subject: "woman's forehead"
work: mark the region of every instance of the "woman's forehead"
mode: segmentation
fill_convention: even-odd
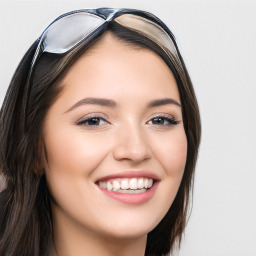
[[[122,91],[125,95],[132,91],[137,94],[143,93],[164,94],[168,94],[171,92],[174,96],[179,97],[179,95],[175,79],[170,69],[161,58],[154,52],[148,49],[140,48],[141,49],[135,48],[130,45],[125,44],[108,33],[99,41],[82,55],[77,60],[69,69],[63,78],[62,83],[68,91],[82,91],[90,93],[94,93],[99,90],[102,94],[106,94],[111,93],[111,90]]]

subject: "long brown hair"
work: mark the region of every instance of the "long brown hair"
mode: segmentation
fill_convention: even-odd
[[[51,205],[44,173],[43,163],[42,126],[47,111],[61,92],[61,88],[58,84],[67,69],[90,45],[81,45],[67,54],[60,55],[45,53],[41,56],[36,66],[29,92],[28,97],[24,96],[26,88],[26,81],[32,59],[38,42],[35,42],[22,59],[12,79],[0,112],[0,167],[8,182],[8,189],[0,195],[0,251],[0,255],[18,256],[47,256],[51,255],[53,244],[53,234],[51,210]],[[172,251],[176,243],[180,245],[187,218],[188,205],[193,184],[194,173],[200,140],[201,130],[199,111],[193,87],[185,65],[179,52],[182,68],[177,69],[162,49],[149,39],[129,30],[114,22],[110,22],[107,30],[114,34],[118,40],[137,47],[149,49],[159,54],[174,74],[178,87],[181,100],[184,125],[188,144],[186,165],[183,178],[174,202],[163,219],[148,235],[145,255],[157,256],[166,255]]]

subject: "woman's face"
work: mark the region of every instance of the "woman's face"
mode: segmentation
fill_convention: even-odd
[[[78,59],[66,73],[61,83],[63,90],[49,110],[44,123],[44,139],[47,159],[46,176],[49,189],[53,199],[52,205],[54,221],[58,228],[70,231],[75,228],[94,234],[116,238],[127,238],[143,236],[153,229],[161,220],[167,212],[173,202],[181,181],[185,167],[187,150],[187,142],[182,120],[182,113],[178,88],[172,73],[162,59],[156,54],[149,50],[137,48],[118,41],[110,33],[106,33],[101,40]]]

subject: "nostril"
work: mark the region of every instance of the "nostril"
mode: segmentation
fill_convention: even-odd
[[[137,149],[128,145],[123,145],[125,146],[120,146],[116,147],[113,153],[115,159],[118,160],[128,160],[136,162],[140,162],[150,158],[150,154],[148,148],[140,149],[137,148]]]

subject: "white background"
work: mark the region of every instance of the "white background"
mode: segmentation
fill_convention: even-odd
[[[175,35],[180,49],[192,78],[200,106],[203,132],[199,159],[196,173],[193,209],[186,231],[186,235],[180,252],[175,255],[184,256],[256,256],[256,250],[256,3],[252,1],[206,1],[136,0],[66,1],[62,0],[0,1],[0,105],[3,99],[13,72],[24,53],[45,27],[55,18],[62,13],[75,9],[101,7],[128,7],[146,10],[155,14],[165,21]]]

